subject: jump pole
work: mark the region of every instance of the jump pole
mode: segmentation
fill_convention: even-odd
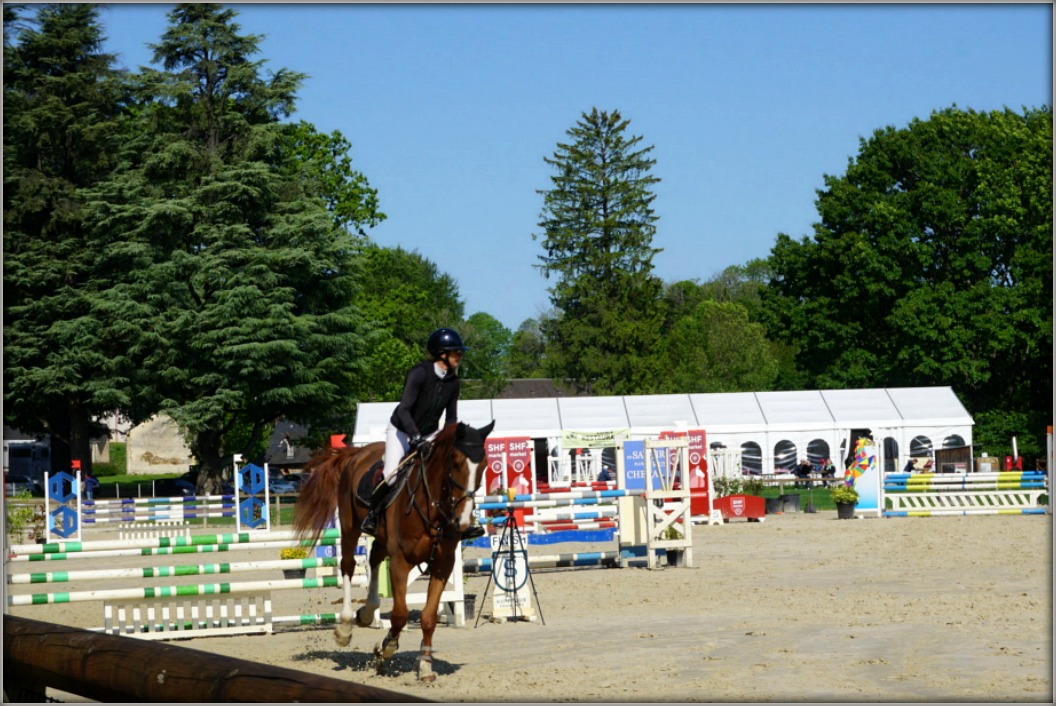
[[[4,616],[4,649],[5,693],[14,686],[19,696],[35,691],[42,701],[46,686],[101,702],[120,703],[168,702],[205,703],[253,702],[259,703],[426,702],[418,697],[322,675],[230,657],[170,644],[152,642],[111,635],[14,616]]]

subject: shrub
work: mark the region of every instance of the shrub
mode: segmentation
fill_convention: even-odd
[[[98,463],[93,464],[93,474],[98,477],[105,476],[110,476],[125,475],[127,471],[127,448],[125,443],[115,442],[111,442],[109,446],[110,462]]]
[[[307,558],[308,554],[306,549],[302,547],[287,547],[280,550],[280,558],[285,560],[292,559],[302,559]]]

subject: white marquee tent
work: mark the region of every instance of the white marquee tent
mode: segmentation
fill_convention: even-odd
[[[744,466],[769,472],[789,468],[800,458],[832,458],[839,472],[858,435],[870,434],[882,447],[889,467],[910,456],[932,456],[935,449],[971,446],[973,420],[950,387],[917,387],[836,390],[512,399],[463,400],[458,407],[461,420],[478,427],[495,420],[494,436],[524,436],[546,440],[552,448],[566,431],[591,432],[625,431],[630,439],[655,438],[663,431],[705,430],[709,446],[718,443],[742,453]],[[385,427],[396,403],[361,403],[352,444],[384,440]]]

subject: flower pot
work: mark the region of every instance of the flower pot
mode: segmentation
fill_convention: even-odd
[[[306,575],[306,569],[283,569],[283,574],[285,579],[304,579]]]
[[[780,497],[776,497],[772,498],[765,498],[765,514],[778,514],[782,512],[782,502]]]
[[[856,503],[837,503],[836,506],[837,507],[838,519],[852,519],[855,517],[854,510],[856,506]]]
[[[800,494],[796,493],[794,494],[782,494],[778,496],[781,506],[781,511],[785,513],[800,512]]]
[[[475,608],[476,594],[464,594],[464,610],[466,619],[468,620],[473,618],[475,613]]]
[[[671,567],[680,567],[684,566],[684,550],[680,549],[665,549],[666,555],[667,565]]]

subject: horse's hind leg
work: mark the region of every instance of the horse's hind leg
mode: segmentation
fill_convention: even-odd
[[[356,623],[362,627],[369,627],[374,624],[380,604],[379,573],[382,569],[381,565],[385,555],[384,545],[376,541],[372,545],[369,559],[370,569],[370,576],[368,594],[364,605],[356,612]]]
[[[446,579],[431,574],[429,581],[426,603],[421,612],[422,644],[417,666],[418,680],[424,682],[433,682],[436,677],[432,670],[432,639],[438,620],[438,610],[441,596],[446,584]]]

